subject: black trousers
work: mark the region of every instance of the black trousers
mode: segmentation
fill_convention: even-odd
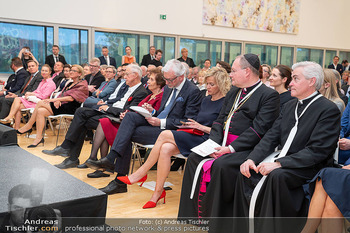
[[[131,157],[132,153],[132,142],[135,142],[143,144],[155,144],[158,137],[162,130],[158,127],[151,126],[144,117],[137,113],[133,112],[128,112],[123,119],[121,123],[116,137],[111,148],[117,155],[115,153],[107,155],[108,159],[113,161],[117,158],[115,165],[116,165],[115,170],[116,172],[124,174],[128,174],[129,170]]]
[[[0,119],[2,119],[8,116],[9,113],[12,105],[14,101],[14,98],[7,98],[4,97],[0,98]]]

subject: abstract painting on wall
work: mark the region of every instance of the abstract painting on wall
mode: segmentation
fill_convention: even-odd
[[[300,0],[203,0],[203,16],[202,20],[203,24],[219,26],[223,26],[237,28],[258,30],[285,33],[298,34],[299,24]]]

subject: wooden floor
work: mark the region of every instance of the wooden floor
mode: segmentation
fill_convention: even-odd
[[[136,184],[127,187],[129,192],[125,193],[109,195],[108,199],[107,218],[114,218],[173,218],[177,217],[183,172],[182,170],[174,172],[170,172],[167,182],[173,183],[172,190],[166,192],[166,204],[159,202],[156,208],[143,210],[142,207],[150,198],[152,194],[152,191],[143,187],[140,187]],[[49,128],[46,132],[45,145],[34,148],[27,148],[28,145],[31,144],[34,139],[26,137],[22,135],[18,135],[18,139],[20,147],[48,162],[53,165],[63,162],[64,158],[60,156],[52,156],[41,153],[42,149],[53,149],[56,145],[56,137]],[[96,188],[100,188],[106,186],[115,176],[93,179],[87,177],[87,174],[94,171],[88,168],[86,169],[72,168],[70,169],[65,169],[64,171]],[[85,142],[79,159],[82,164],[90,155],[91,145],[89,142]],[[147,181],[156,181],[156,171],[149,171]],[[64,138],[60,136],[58,145],[60,145]],[[135,168],[139,166],[137,162]],[[33,135],[37,132],[33,131]]]

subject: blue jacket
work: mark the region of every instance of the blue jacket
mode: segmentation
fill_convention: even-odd
[[[107,97],[112,94],[117,86],[117,83],[115,79],[113,79],[108,82],[106,81],[102,82],[98,90],[101,90],[106,83],[107,83],[107,84],[99,95],[98,98],[101,99],[105,98],[105,97],[109,98]],[[97,91],[93,92],[92,96],[96,97],[96,92]]]
[[[342,116],[341,121],[341,125],[340,138],[346,138],[350,136],[350,120],[349,122],[350,114],[350,104],[348,104],[345,109]]]

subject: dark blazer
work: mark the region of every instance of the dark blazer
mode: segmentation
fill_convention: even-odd
[[[140,85],[130,96],[126,102],[123,108],[123,109],[113,107],[109,107],[107,111],[106,110],[107,114],[111,114],[114,116],[119,117],[120,113],[124,112],[124,111],[129,109],[132,106],[137,106],[148,94],[148,93],[144,87],[142,86],[144,85]]]
[[[105,81],[105,77],[102,75],[100,71],[92,78],[91,83],[90,80],[92,75],[90,74],[85,76],[85,80],[87,81],[88,85],[94,85],[96,90],[99,86],[100,88],[101,83]],[[89,93],[90,97],[92,94],[90,91]]]
[[[155,65],[157,67],[162,66],[162,62],[155,59],[151,60],[150,64]]]
[[[53,54],[52,54],[48,56],[47,56],[45,60],[45,64],[48,64],[52,69],[53,72],[55,63],[54,59]],[[67,64],[67,63],[64,56],[59,54],[58,53],[58,57],[59,61],[63,63],[64,65]]]
[[[4,88],[7,90],[11,88],[12,85],[15,85],[13,84],[15,80],[16,75],[15,77],[15,74],[11,74],[8,79],[7,78],[6,84]]]
[[[191,66],[191,68],[195,67],[195,63],[194,63],[193,59],[192,59],[188,57],[187,57],[186,61],[181,57],[176,60],[179,60],[180,62],[184,62],[188,64],[190,68]]]
[[[272,127],[273,123],[279,114],[280,100],[278,92],[264,85],[263,85],[258,88],[242,106],[235,113],[230,124],[229,132],[239,137],[230,144],[234,148],[236,152],[252,150],[256,144],[260,141],[268,130]],[[235,99],[241,89],[233,86],[224,99],[224,103],[220,113],[216,121],[214,121],[210,134],[210,138],[221,145],[223,141],[225,123],[234,103]]]
[[[109,56],[110,61],[110,65],[111,65],[117,68],[117,66],[115,58]],[[107,65],[106,58],[105,60],[104,56],[100,56],[102,57],[99,57],[100,63],[102,65]]]
[[[166,129],[178,129],[177,126],[181,125],[180,121],[187,121],[187,119],[192,119],[196,120],[200,108],[201,102],[202,97],[198,88],[192,83],[186,79],[184,84],[181,90],[177,96],[175,102],[172,107],[166,119]],[[167,87],[169,86],[165,86],[160,108],[155,114],[157,117],[159,113],[163,111],[168,100],[173,90]]]
[[[337,146],[340,129],[340,114],[339,110],[335,104],[324,97],[321,97],[311,104],[303,116],[299,119],[298,130],[286,156],[276,160],[282,164],[282,168],[295,168],[299,169],[308,168],[314,168],[316,171],[325,166],[331,166],[333,163],[333,155]],[[257,165],[266,157],[273,152],[275,147],[279,145],[284,146],[291,130],[295,123],[295,118],[294,114],[298,99],[290,101],[284,105],[279,118],[274,122],[273,126],[266,134],[259,144],[256,146],[247,159],[252,159]],[[313,98],[303,104],[308,104]]]
[[[144,55],[141,63],[141,67],[143,65],[147,67],[150,63],[151,65],[152,59],[150,54],[145,54],[147,55]]]
[[[338,63],[336,69],[340,74],[342,74],[344,70],[343,71],[343,66],[342,65]],[[333,64],[331,64],[327,67],[330,69],[335,69]]]
[[[27,92],[32,92],[36,90],[43,78],[40,72],[38,72],[33,78],[28,85],[23,94],[21,94],[21,93],[24,88],[26,84],[29,80],[30,79],[30,75],[27,77],[24,83],[24,84],[21,89],[16,92],[15,94],[19,96],[19,97],[23,95]]]
[[[53,81],[56,85],[56,89],[60,84],[61,82],[64,77],[64,73],[62,72],[60,73],[56,76],[53,78]]]
[[[12,81],[9,87],[7,87],[7,84],[5,88],[10,92],[14,93],[21,89],[23,86],[27,77],[29,76],[29,73],[23,68],[19,70],[15,76],[14,80]]]
[[[126,82],[124,82],[120,88],[116,96],[117,97],[113,99],[109,99],[107,98],[103,99],[105,102],[107,99],[107,104],[112,104],[120,100],[125,94],[128,90],[129,86],[126,85]]]

